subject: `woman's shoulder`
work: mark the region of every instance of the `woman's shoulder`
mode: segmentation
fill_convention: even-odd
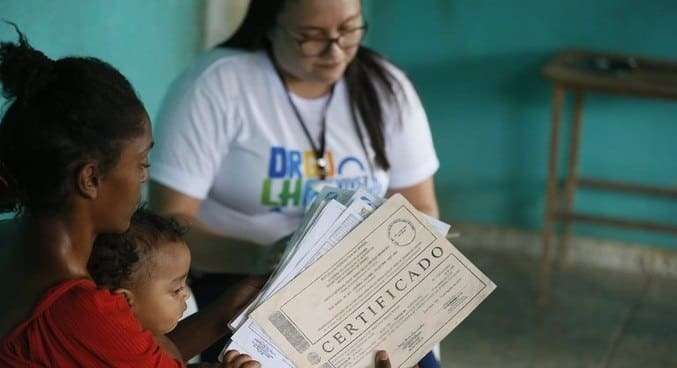
[[[49,311],[50,315],[59,317],[65,326],[69,323],[78,324],[87,323],[96,324],[103,323],[108,324],[112,321],[118,324],[122,322],[126,325],[135,321],[133,314],[123,295],[114,293],[106,289],[98,288],[92,280],[84,279],[69,280],[51,289],[36,308],[35,314],[39,314],[44,311]]]
[[[261,83],[255,83],[257,76],[262,76],[266,65],[265,52],[248,52],[239,50],[216,48],[200,54],[186,70],[177,78],[173,81],[165,97],[163,104],[164,108],[175,109],[198,100],[197,96],[206,96],[213,101],[218,101],[221,106],[225,106],[224,101],[237,100],[243,96],[256,92]],[[160,120],[167,118],[162,113]]]
[[[414,88],[405,70],[384,56],[370,49],[366,49],[362,57],[364,62],[371,65],[368,69],[371,78],[379,82],[376,87],[380,94],[388,96],[392,94],[386,90],[390,90],[397,100],[385,99],[400,105],[408,99],[410,94],[415,93]]]
[[[65,336],[71,336],[90,331],[96,331],[111,325],[128,326],[135,320],[131,311],[124,299],[125,298],[97,288],[92,280],[83,278],[64,281],[48,289],[34,307],[29,317],[17,326],[3,338],[4,342],[23,341],[27,335],[37,334],[43,337],[50,336],[56,331]]]
[[[118,299],[110,291],[98,288],[92,280],[85,278],[64,281],[49,290],[46,295],[44,301],[48,307],[60,307],[65,304],[82,308],[91,308],[103,305],[110,304]],[[53,299],[50,304],[50,299]]]
[[[376,87],[382,97],[386,97],[382,102],[387,111],[392,111],[398,113],[402,113],[401,109],[411,107],[413,100],[418,100],[418,95],[412,82],[407,75],[406,70],[397,65],[390,60],[379,54],[373,53],[373,61],[379,64],[383,75],[388,81],[388,87],[381,83],[377,84]]]
[[[266,66],[265,52],[261,51],[256,51],[252,52],[240,50],[223,48],[216,48],[200,54],[189,68],[183,73],[179,79],[180,83],[209,88],[227,85],[232,88],[239,84],[238,81],[242,78],[251,78],[259,74]]]
[[[402,68],[398,66],[392,61],[381,55],[379,55],[376,60],[381,64],[384,69],[395,77],[399,79],[407,79],[406,75]]]
[[[85,339],[93,347],[101,347],[108,346],[112,349],[107,340],[123,342],[118,348],[124,351],[142,350],[152,343],[152,337],[148,331],[144,330],[140,323],[135,317],[124,295],[97,287],[91,279],[77,279],[67,281],[56,286],[49,291],[35,309],[34,313],[28,324],[38,321],[40,325],[48,326],[62,335],[77,339]]]

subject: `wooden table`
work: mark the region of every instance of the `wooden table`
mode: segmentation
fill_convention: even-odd
[[[606,180],[599,178],[586,178],[578,176],[579,152],[584,96],[588,93],[598,93],[664,99],[677,100],[677,63],[623,55],[592,52],[577,50],[572,50],[559,53],[543,67],[543,73],[546,78],[552,81],[554,90],[552,102],[552,120],[544,226],[542,237],[543,245],[540,267],[540,283],[539,299],[542,303],[547,303],[550,293],[550,277],[552,265],[551,248],[555,226],[559,221],[563,226],[562,236],[558,256],[565,259],[573,222],[584,222],[603,225],[663,232],[677,235],[677,225],[625,218],[599,216],[578,212],[572,207],[577,188],[588,188],[677,199],[677,188],[669,188],[619,181]],[[563,191],[558,181],[557,168],[560,124],[564,100],[567,92],[573,93],[574,99],[572,129],[569,141],[568,169],[565,177]]]

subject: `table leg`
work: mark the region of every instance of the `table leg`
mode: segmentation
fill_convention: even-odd
[[[565,90],[562,86],[555,85],[552,101],[552,123],[550,135],[550,145],[547,186],[546,189],[547,193],[546,198],[543,230],[542,237],[542,253],[540,263],[538,299],[539,304],[544,305],[548,302],[550,295],[550,275],[551,271],[550,252],[551,239],[553,234],[557,201],[557,156],[559,140],[559,134],[560,118],[564,102]]]
[[[576,91],[575,96],[573,122],[570,140],[569,149],[568,168],[565,186],[565,199],[563,211],[568,214],[572,212],[574,203],[575,195],[578,185],[578,167],[579,157],[580,137],[582,121],[582,112],[584,100],[584,94],[580,91]],[[558,250],[557,255],[560,266],[565,263],[568,257],[569,243],[572,229],[571,221],[568,217],[563,220],[563,228]]]

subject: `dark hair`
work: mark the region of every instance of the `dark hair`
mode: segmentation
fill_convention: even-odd
[[[19,38],[18,43],[0,42],[0,81],[8,106],[0,122],[0,213],[13,211],[50,214],[62,211],[74,188],[75,172],[88,160],[96,160],[102,175],[119,161],[124,142],[141,134],[145,128],[146,112],[129,81],[112,66],[98,59],[87,57],[69,57],[53,60],[31,46],[24,35],[16,28]]]
[[[113,289],[122,287],[133,281],[134,274],[146,264],[162,244],[170,242],[183,242],[186,229],[173,219],[164,217],[144,208],[138,208],[131,219],[130,227],[124,234],[106,234],[100,235],[96,238],[88,264],[89,273],[98,286]]]
[[[385,59],[376,52],[364,46],[360,46],[354,59],[347,68],[344,75],[351,103],[351,108],[354,118],[361,117],[364,123],[374,151],[376,164],[385,170],[389,169],[390,165],[385,150],[383,105],[379,93],[389,101],[396,101],[396,88],[401,88],[398,81],[384,65]],[[217,46],[252,51],[265,49],[269,51],[271,46],[267,36],[268,32],[275,26],[278,16],[287,0],[251,0],[247,13],[240,27],[229,39]]]

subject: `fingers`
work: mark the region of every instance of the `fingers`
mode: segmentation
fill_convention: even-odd
[[[390,363],[388,355],[386,351],[381,350],[376,353],[375,360],[375,367],[378,368],[391,368],[391,363]]]
[[[240,355],[240,352],[236,350],[228,350],[223,356],[223,365],[226,366],[226,364],[229,364],[233,362],[238,355]]]
[[[236,357],[240,355],[240,354],[238,351],[234,350],[228,350],[224,356],[223,361],[225,363],[231,363]]]
[[[256,361],[252,359],[249,355],[243,354],[242,354],[235,358],[232,364],[232,368],[260,368],[260,364]]]
[[[239,367],[240,368],[261,368],[261,364],[257,361],[253,360],[251,360],[244,363],[244,364]]]
[[[249,355],[245,354],[241,354],[237,351],[231,350],[225,354],[224,358],[224,362],[222,367],[231,368],[261,368],[260,363],[252,359]]]

